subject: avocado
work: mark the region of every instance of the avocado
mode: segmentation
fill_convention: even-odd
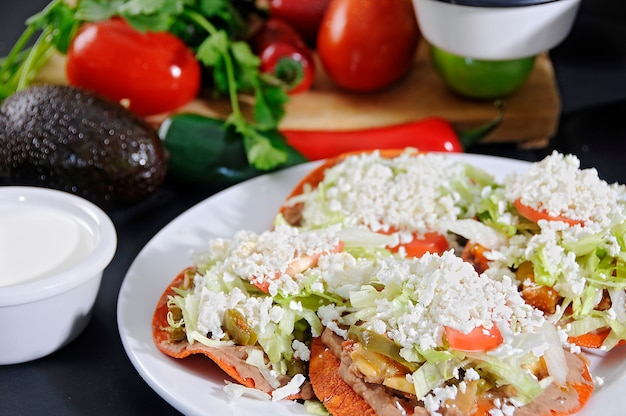
[[[70,192],[95,202],[130,203],[143,199],[157,190],[165,179],[167,168],[167,154],[155,129],[123,106],[86,90],[66,85],[39,84],[10,95],[0,106],[0,184],[41,186]]]

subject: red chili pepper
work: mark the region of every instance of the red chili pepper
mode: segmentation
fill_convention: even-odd
[[[461,152],[470,145],[477,142],[496,128],[502,121],[504,109],[503,105],[499,100],[496,104],[499,110],[497,117],[488,123],[475,129],[462,132],[457,131],[450,122],[440,117],[431,117],[416,121],[384,127],[338,131],[281,130],[286,139],[287,143],[309,160],[318,160],[336,156],[344,153],[363,150],[392,149],[411,147],[424,151]]]
[[[253,38],[252,45],[255,52],[261,59],[261,72],[274,76],[276,80],[286,85],[288,93],[293,94],[308,90],[314,81],[315,73],[315,66],[312,52],[304,42],[299,33],[287,23],[277,18],[269,18]]]

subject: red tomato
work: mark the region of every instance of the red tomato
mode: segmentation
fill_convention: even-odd
[[[119,18],[100,22],[84,24],[70,45],[67,57],[66,72],[69,83],[98,93],[112,100],[127,103],[129,108],[138,115],[143,116],[170,112],[193,100],[199,92],[201,75],[200,65],[193,54],[181,40],[166,32],[139,32]]]
[[[357,91],[374,91],[387,87],[402,78],[409,70],[414,60],[420,37],[416,16],[411,0],[331,0],[320,26],[317,41],[317,50],[322,64],[331,79],[339,86],[345,89]]]
[[[286,83],[289,93],[293,94],[306,91],[311,87],[315,77],[315,65],[312,53],[298,32],[288,23],[280,19],[273,17],[267,20],[252,40],[253,49],[261,59],[260,68],[262,72],[272,74]]]
[[[451,349],[470,352],[475,351],[487,351],[495,348],[503,342],[503,338],[499,330],[495,324],[489,330],[481,326],[475,328],[467,334],[465,334],[460,331],[450,327],[445,327],[445,332],[448,343]]]
[[[407,257],[420,257],[427,253],[434,253],[441,254],[446,251],[449,247],[448,241],[444,235],[434,232],[430,232],[420,236],[415,236],[411,242],[406,244],[402,244],[396,247],[391,248],[391,251],[397,252],[401,246],[405,249]]]
[[[282,19],[292,25],[296,31],[298,31],[308,45],[314,46],[319,26],[330,0],[271,0],[270,5],[270,16]]]
[[[585,221],[572,219],[561,216],[553,216],[549,214],[545,211],[540,211],[528,206],[522,204],[519,198],[514,203],[515,208],[516,208],[520,215],[536,223],[540,220],[555,221],[561,221],[573,226],[578,224],[583,226]]]

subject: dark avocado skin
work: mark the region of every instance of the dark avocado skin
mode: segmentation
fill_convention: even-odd
[[[158,189],[166,176],[167,157],[163,146],[154,128],[122,106],[85,90],[65,85],[36,85],[11,95],[0,106],[0,184],[42,186],[74,193],[96,202],[129,203],[143,199]]]

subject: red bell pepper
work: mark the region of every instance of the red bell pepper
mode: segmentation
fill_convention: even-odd
[[[477,142],[495,129],[502,121],[504,110],[503,104],[497,100],[496,105],[499,110],[498,116],[488,123],[475,129],[462,132],[457,131],[450,122],[440,117],[431,117],[420,120],[390,126],[362,129],[334,131],[281,130],[282,134],[286,137],[287,143],[309,160],[317,160],[333,157],[344,153],[363,150],[392,149],[411,147],[424,151],[461,152],[470,145]]]
[[[306,91],[311,87],[315,77],[315,65],[312,52],[304,42],[299,33],[287,23],[277,18],[269,18],[255,35],[251,42],[254,52],[261,58],[261,72],[272,75],[276,81],[285,85],[288,93],[293,94]]]

